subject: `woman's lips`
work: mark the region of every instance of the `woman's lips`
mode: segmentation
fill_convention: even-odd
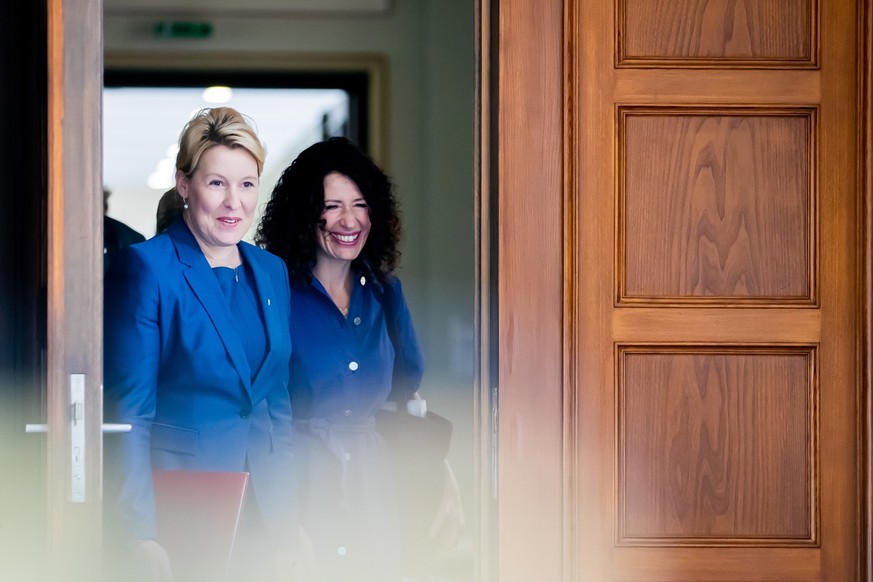
[[[337,242],[342,245],[351,245],[355,244],[360,234],[360,233],[345,234],[337,233],[331,233],[331,237]]]

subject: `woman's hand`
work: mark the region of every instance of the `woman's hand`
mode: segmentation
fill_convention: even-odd
[[[143,581],[152,582],[172,582],[173,576],[169,557],[165,549],[155,540],[143,540],[135,544],[133,548],[133,555],[136,571],[139,572]]]
[[[457,542],[465,522],[463,507],[459,488],[448,460],[444,460],[444,479],[442,496],[429,531],[429,537],[434,541],[437,552],[444,552],[453,548]]]

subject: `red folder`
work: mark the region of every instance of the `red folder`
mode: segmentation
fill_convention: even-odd
[[[175,579],[180,580],[222,580],[226,578],[233,551],[250,474],[243,472],[217,472],[157,471],[153,472],[156,507],[156,518],[159,543],[165,548],[169,556]]]

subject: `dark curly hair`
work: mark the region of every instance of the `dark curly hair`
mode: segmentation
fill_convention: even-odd
[[[363,261],[383,284],[396,267],[400,256],[398,248],[401,231],[399,212],[390,179],[367,155],[346,138],[335,137],[308,147],[285,169],[273,190],[256,232],[255,243],[282,258],[287,265],[292,285],[308,284],[315,264],[317,248],[316,227],[324,222],[322,218],[324,207],[324,177],[335,172],[344,175],[355,183],[368,204],[371,229],[361,254],[353,262],[353,268],[358,269]]]

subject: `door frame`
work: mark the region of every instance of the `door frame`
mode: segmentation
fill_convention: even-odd
[[[573,498],[575,408],[569,362],[574,349],[567,340],[578,321],[569,301],[578,277],[564,242],[573,236],[572,210],[574,135],[571,115],[576,100],[586,96],[570,94],[571,54],[578,9],[572,0],[477,0],[478,43],[476,240],[478,373],[476,411],[478,423],[477,466],[480,505],[477,548],[477,577],[482,580],[526,580],[558,571],[558,579],[574,579],[577,566],[572,557],[576,505]],[[49,191],[48,325],[49,329],[49,531],[51,540],[67,542],[83,521],[99,529],[100,503],[72,504],[66,502],[68,434],[50,427],[64,426],[69,402],[62,389],[71,369],[86,373],[93,381],[87,402],[88,438],[99,443],[102,334],[102,269],[101,172],[102,2],[98,0],[47,0],[49,40],[48,153]],[[873,274],[873,8],[870,0],[859,3],[858,66],[859,227],[858,338],[859,481],[858,485],[860,580],[873,582]],[[89,494],[99,499],[99,453],[88,457]],[[536,267],[536,277],[502,268],[510,259]],[[533,239],[505,236],[516,227],[543,235]],[[527,450],[535,445],[538,451],[535,480]],[[536,249],[525,248],[525,240],[539,241]],[[540,30],[537,44],[527,31]],[[530,261],[549,257],[545,264]]]
[[[567,65],[566,11],[573,8],[560,0],[477,0],[477,125],[476,260],[478,368],[474,418],[478,421],[476,456],[479,502],[476,578],[483,581],[571,580],[570,563],[573,519],[571,498],[570,428],[576,424],[566,416],[571,413],[567,357],[573,351],[565,338],[574,314],[567,311],[572,281],[563,277],[572,258],[563,251],[571,227],[565,210],[572,187],[568,114],[572,96],[564,95]],[[507,268],[509,264],[531,266],[525,269]]]
[[[861,581],[873,582],[873,0],[864,0],[859,4],[858,57],[858,142],[859,154],[858,183],[860,188],[857,214],[859,231],[861,235],[859,253],[861,264],[858,287],[859,369],[858,390],[859,432],[858,439],[860,459],[859,499],[860,507],[859,556],[861,556]]]

